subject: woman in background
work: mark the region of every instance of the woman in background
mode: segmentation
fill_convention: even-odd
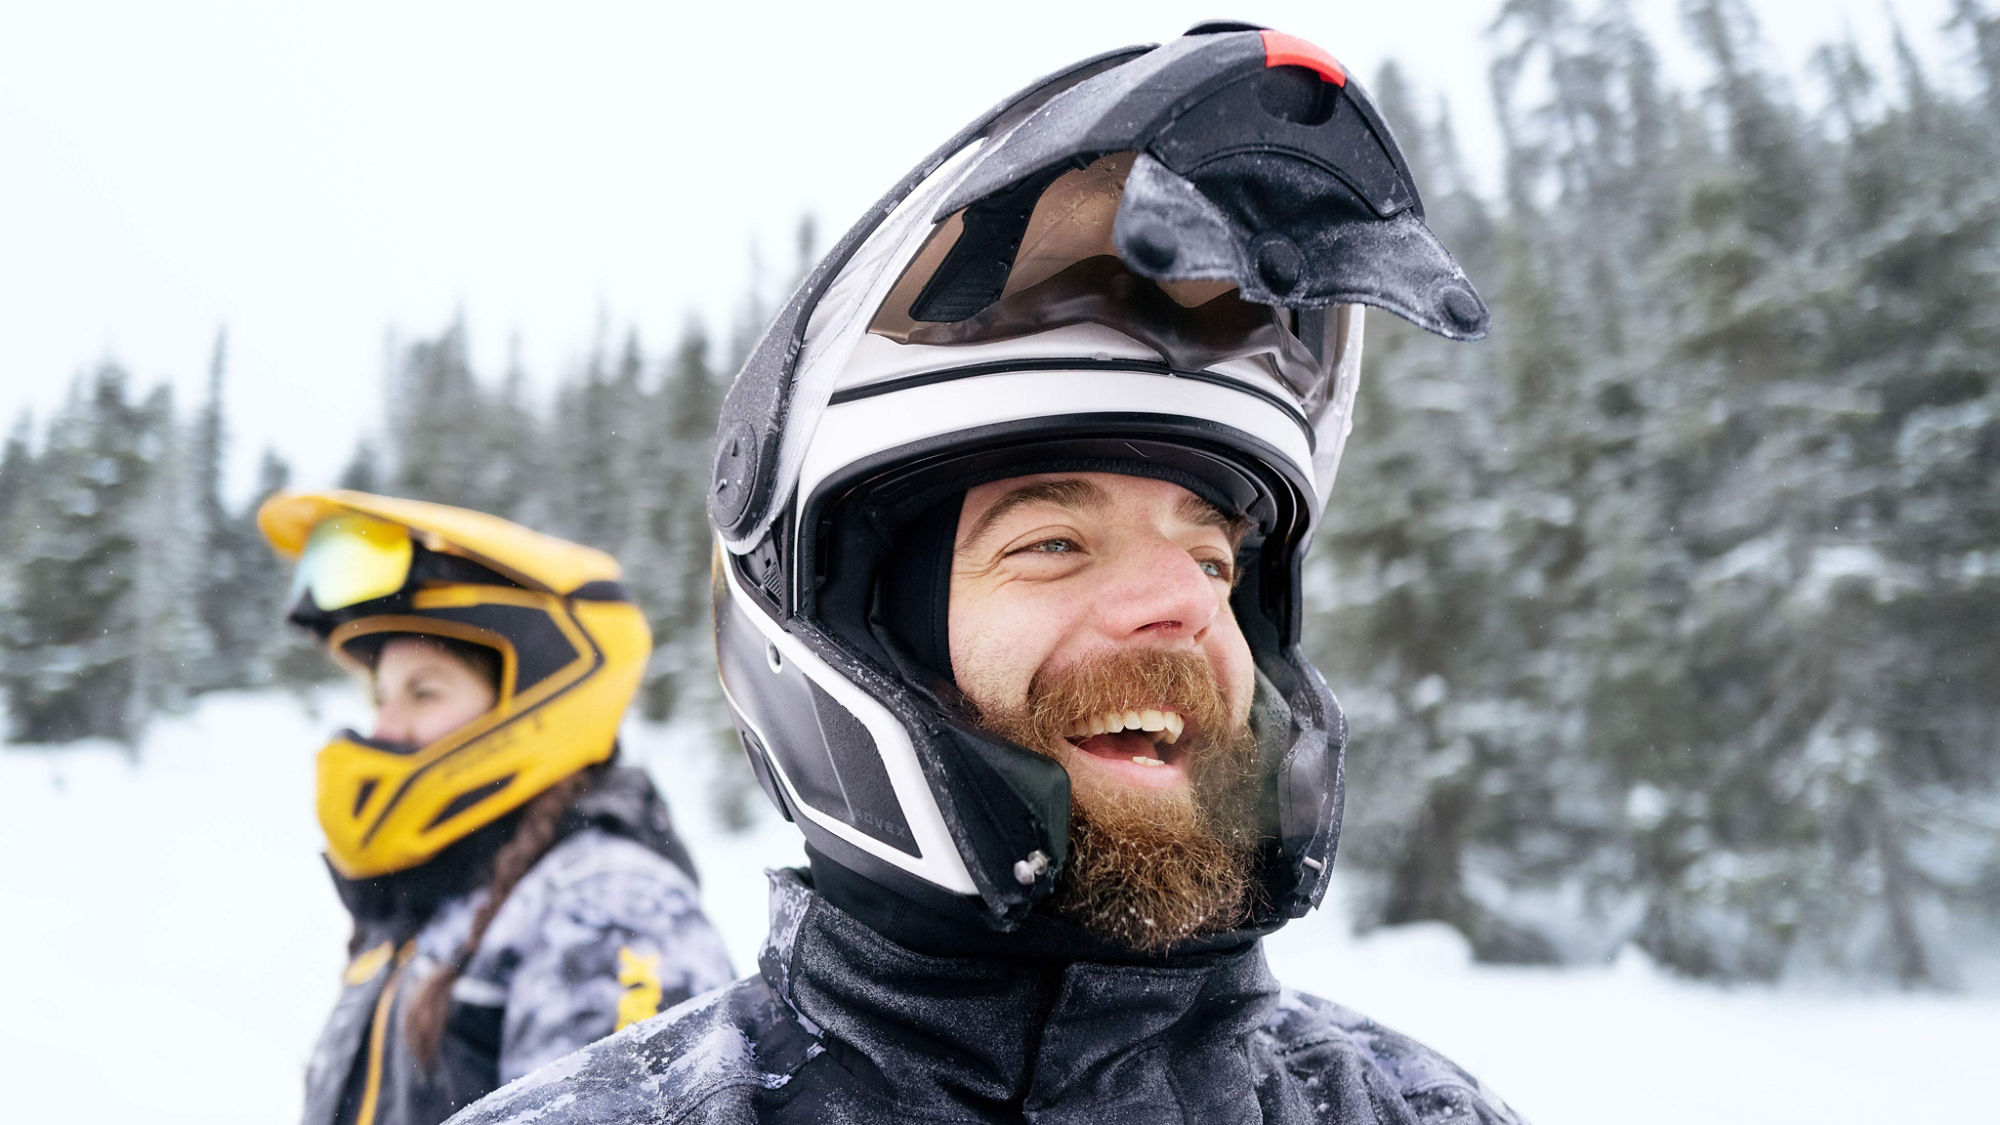
[[[615,765],[617,730],[652,646],[642,613],[628,600],[611,557],[474,511],[352,492],[275,496],[260,509],[259,524],[275,549],[297,561],[289,620],[315,634],[338,661],[368,673],[377,717],[370,737],[343,730],[318,755],[317,804],[335,884],[354,921],[343,991],[308,1068],[305,1125],[429,1125],[521,1074],[733,977],[718,936],[698,907],[693,867],[644,771]]]

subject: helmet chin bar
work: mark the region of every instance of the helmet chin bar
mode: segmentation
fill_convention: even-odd
[[[827,850],[857,849],[890,866],[956,894],[976,894],[976,887],[951,837],[908,732],[887,707],[861,690],[773,621],[741,610],[743,592],[734,566],[725,575],[736,596],[719,606],[718,634],[725,698],[748,739],[765,748],[773,799],[812,836],[821,836]],[[769,747],[783,747],[784,754],[769,756]]]
[[[1007,928],[1051,889],[1067,838],[1068,780],[1060,764],[978,732],[922,700],[879,669],[869,666],[797,617],[786,631],[745,588],[738,557],[726,557],[716,610],[718,657],[725,694],[768,797],[799,826],[813,848],[862,875],[944,911],[976,911],[989,925]],[[1048,871],[1027,885],[1015,880],[1012,866],[1039,850],[1049,857]],[[996,782],[1017,797],[1012,804],[986,788]]]

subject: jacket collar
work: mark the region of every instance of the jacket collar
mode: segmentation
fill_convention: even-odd
[[[418,932],[443,903],[474,891],[488,880],[494,856],[512,834],[519,819],[519,811],[510,813],[446,847],[437,856],[417,866],[361,880],[344,877],[328,863],[328,870],[339,896],[356,924],[356,938],[384,938],[398,944]]]
[[[817,895],[797,870],[772,872],[772,927],[760,960],[761,975],[845,1070],[901,1104],[992,1106],[1129,1103],[1130,1091],[1165,1081],[1168,1059],[1190,1062],[1190,1052],[1242,1059],[1232,1045],[1267,1018],[1277,1004],[1278,990],[1256,941],[1229,950],[1138,964],[925,955],[888,940]]]

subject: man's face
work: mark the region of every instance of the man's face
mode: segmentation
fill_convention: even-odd
[[[1172,483],[1114,474],[1078,473],[1013,477],[969,490],[963,502],[954,549],[949,606],[950,653],[955,678],[987,727],[1062,762],[1073,783],[1071,861],[1053,902],[1057,910],[1134,948],[1151,949],[1240,922],[1250,891],[1249,864],[1255,840],[1249,812],[1255,752],[1247,723],[1254,683],[1252,656],[1229,603],[1240,529],[1200,498]]]

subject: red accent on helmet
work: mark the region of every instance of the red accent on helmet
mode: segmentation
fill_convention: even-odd
[[[1267,68],[1289,65],[1303,66],[1316,72],[1329,82],[1344,88],[1348,79],[1345,70],[1333,56],[1322,48],[1303,39],[1268,29],[1260,31],[1265,51],[1265,64]]]

